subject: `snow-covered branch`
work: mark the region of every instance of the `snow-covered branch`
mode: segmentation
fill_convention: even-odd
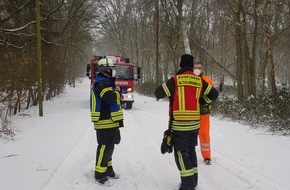
[[[26,42],[24,45],[20,46],[15,45],[8,42],[0,39],[0,45],[6,45],[14,47],[18,49],[22,49],[26,46]]]
[[[3,31],[6,32],[16,32],[24,29],[31,25],[36,23],[36,20],[32,20],[34,21],[31,21],[28,23],[22,26],[16,28],[6,29],[4,27]],[[50,17],[54,12],[58,11],[64,2],[64,0],[62,0],[56,8],[50,12],[43,18],[42,17],[41,21],[48,20]],[[22,8],[24,6],[23,4]]]
[[[226,68],[218,61],[211,55],[212,54],[208,52],[205,48],[195,41],[196,40],[191,39],[194,43],[202,49],[203,49],[206,54],[216,63],[224,70],[233,78],[236,80],[237,80],[237,77]]]
[[[16,32],[24,29],[32,24],[35,24],[36,23],[35,19],[34,21],[32,21],[20,27],[9,29],[3,29],[4,32]]]

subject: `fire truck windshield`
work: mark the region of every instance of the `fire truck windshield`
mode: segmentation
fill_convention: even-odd
[[[116,79],[125,79],[132,80],[134,79],[134,75],[133,68],[132,66],[123,66],[117,65],[119,66],[115,66],[114,69],[116,72],[116,76],[115,74]]]

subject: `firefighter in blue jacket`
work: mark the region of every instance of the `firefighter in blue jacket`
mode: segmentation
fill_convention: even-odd
[[[208,105],[218,97],[218,91],[200,77],[195,75],[193,72],[194,59],[192,55],[186,54],[181,56],[180,67],[181,69],[170,79],[155,89],[155,95],[157,99],[168,97],[170,102],[169,111],[170,120],[169,124],[172,131],[172,133],[175,161],[180,172],[181,182],[179,190],[194,190],[198,183],[198,178],[197,159],[195,149],[196,144],[197,146],[198,131],[200,123],[200,105],[207,103]]]
[[[114,172],[112,164],[112,157],[115,145],[119,143],[121,139],[120,134],[119,127],[123,127],[123,113],[122,109],[120,105],[120,92],[116,89],[113,78],[115,74],[113,67],[113,61],[107,58],[104,58],[98,61],[97,75],[95,78],[95,82],[91,90],[90,108],[91,110],[91,118],[94,125],[94,129],[96,130],[97,143],[98,143],[96,154],[95,173],[95,178],[98,183],[105,185],[109,185],[108,178],[118,178],[119,176]]]

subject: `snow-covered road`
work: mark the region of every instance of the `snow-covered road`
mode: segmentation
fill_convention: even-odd
[[[74,88],[69,88],[67,92],[51,101],[44,102],[44,118],[37,117],[37,109],[31,109],[28,116],[19,116],[14,119],[13,124],[19,131],[14,141],[0,141],[0,189],[7,190],[69,190],[73,189],[82,190],[108,189],[113,190],[172,190],[177,189],[180,180],[178,171],[174,161],[173,154],[160,154],[160,147],[163,131],[167,128],[168,112],[168,104],[166,100],[157,101],[153,98],[136,95],[132,110],[124,110],[125,116],[125,127],[121,129],[122,140],[120,144],[116,146],[113,158],[113,164],[116,171],[122,176],[114,181],[114,185],[110,187],[103,187],[94,183],[94,173],[95,151],[96,144],[95,132],[90,121],[89,108],[89,81],[85,80]],[[245,189],[262,190],[285,190],[290,189],[290,183],[288,179],[290,175],[289,152],[290,138],[277,136],[258,130],[251,130],[247,126],[213,117],[212,122],[212,146],[213,164],[209,166],[203,165],[199,147],[197,148],[199,167],[199,184],[196,190],[241,190]]]

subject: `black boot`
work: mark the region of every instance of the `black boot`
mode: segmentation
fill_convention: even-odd
[[[204,162],[206,165],[211,165],[212,163],[210,158],[206,158],[205,157]]]
[[[107,180],[108,182],[108,178],[105,173],[103,173],[95,172],[95,177],[96,181],[102,184],[104,184]]]
[[[195,188],[197,185],[195,181],[195,177],[193,176],[189,176],[187,177],[181,177],[181,185],[179,189],[180,190],[195,190]]]
[[[114,172],[114,171],[112,166],[108,166],[106,173],[106,177],[107,176],[111,178],[116,179],[120,178],[120,176]]]

